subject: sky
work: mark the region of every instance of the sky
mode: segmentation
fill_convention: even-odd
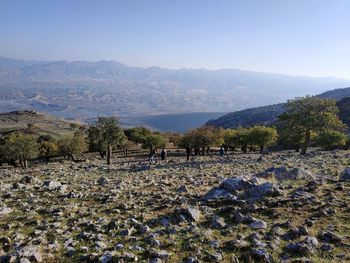
[[[233,68],[256,71],[320,77],[329,76],[350,79],[350,0],[156,0],[4,0],[0,0],[0,56],[22,59],[83,61],[114,60],[133,66],[157,66],[169,68],[203,68],[212,69]]]

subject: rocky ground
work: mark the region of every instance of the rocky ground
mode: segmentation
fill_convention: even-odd
[[[186,163],[184,158],[172,158],[166,163],[158,163],[150,167],[144,160],[129,158],[115,160],[109,168],[100,160],[89,160],[85,163],[56,162],[47,164],[38,164],[26,170],[11,168],[0,168],[0,262],[127,262],[131,261],[152,262],[350,262],[350,169],[350,153],[345,151],[327,152],[316,151],[302,157],[292,152],[281,152],[270,155],[244,154],[229,155],[221,159],[217,156],[199,157],[193,162]]]

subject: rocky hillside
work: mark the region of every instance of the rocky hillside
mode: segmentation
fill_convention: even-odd
[[[285,102],[280,104],[272,105],[262,107],[252,108],[240,111],[229,113],[217,119],[212,119],[207,122],[206,125],[210,125],[218,127],[230,128],[245,127],[255,125],[272,125],[277,119],[280,114],[284,112],[284,108]],[[338,89],[327,92],[317,95],[324,98],[328,98],[338,100],[337,104],[339,108],[340,113],[339,114],[340,119],[346,124],[350,124],[349,116],[350,110],[350,99],[348,98],[350,95],[350,88],[346,88],[342,89]]]
[[[144,68],[132,67],[113,61],[86,62],[82,61],[71,62],[61,61],[26,61],[4,58],[0,58],[0,112],[5,112],[22,109],[33,109],[56,116],[68,118],[92,118],[100,115],[139,116],[180,113],[203,112],[225,112],[263,105],[281,102],[293,97],[309,94],[315,94],[338,87],[349,85],[350,81],[330,78],[314,78],[290,76],[244,71],[233,69],[216,70],[196,69],[183,69],[173,70],[156,67]]]
[[[305,156],[287,152],[281,152],[262,157],[252,154],[234,154],[220,160],[217,156],[198,157],[195,162],[184,162],[185,157],[174,158],[168,163],[160,163],[150,168],[143,159],[120,158],[110,167],[106,167],[103,160],[90,158],[87,163],[73,163],[66,161],[44,164],[25,170],[0,168],[0,230],[0,262],[9,262],[189,262],[350,262],[350,231],[349,222],[350,186],[349,153],[344,151],[332,152],[312,152]]]
[[[13,111],[15,112],[0,113],[0,133],[6,133],[19,130],[25,133],[39,135],[44,135],[48,134],[54,136],[52,137],[57,137],[68,134],[71,134],[78,130],[81,123],[76,122],[68,121],[33,111]]]

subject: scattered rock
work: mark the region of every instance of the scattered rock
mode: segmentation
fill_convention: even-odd
[[[60,182],[52,180],[48,180],[50,181],[45,181],[43,184],[43,186],[44,188],[49,190],[52,191],[57,190],[59,191],[62,185]]]
[[[259,220],[255,219],[252,223],[249,224],[249,227],[253,229],[266,229],[267,227],[267,223],[265,221],[261,220]]]
[[[342,181],[350,181],[350,168],[346,168],[340,175],[339,180]]]
[[[109,180],[105,177],[100,177],[97,181],[98,184],[102,186],[106,185],[107,183],[108,185]]]
[[[342,241],[342,238],[338,235],[332,232],[328,231],[326,232],[321,232],[319,236],[320,240],[324,242],[333,243],[338,243]]]

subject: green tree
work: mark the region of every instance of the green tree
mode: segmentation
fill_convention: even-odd
[[[171,132],[167,133],[166,134],[167,139],[168,137],[169,142],[173,143],[173,145],[177,146],[179,145],[182,138],[182,135],[178,133],[172,132],[174,133],[169,133]]]
[[[37,140],[38,145],[39,143],[39,156],[45,158],[46,161],[49,162],[50,158],[54,156],[58,153],[58,145],[56,141],[52,136],[48,135],[41,135]]]
[[[227,130],[227,131],[224,137],[225,144],[229,147],[234,147],[232,148],[239,147],[240,147],[243,152],[246,153],[247,153],[247,149],[250,144],[251,147],[251,137],[249,133],[249,129],[247,128],[237,128],[239,129]]]
[[[68,156],[72,161],[76,161],[75,156],[77,155],[81,155],[85,152],[87,151],[88,147],[84,134],[80,132],[76,132],[73,136],[67,136],[58,141],[58,145],[59,153],[60,153],[65,156]]]
[[[95,144],[99,147],[106,147],[107,157],[107,164],[110,165],[111,163],[112,153],[113,147],[120,147],[124,144],[127,139],[122,128],[119,125],[118,121],[116,117],[112,116],[113,117],[99,117],[95,125],[89,128],[89,134],[88,138],[93,140]]]
[[[248,130],[250,143],[253,145],[257,145],[260,149],[260,153],[262,153],[265,148],[266,147],[274,145],[277,141],[278,137],[277,131],[276,129],[272,127],[260,126],[253,126]]]
[[[148,129],[144,127],[133,127],[135,128],[126,129],[124,132],[128,139],[128,140],[133,142],[137,144],[139,143],[143,143],[145,140],[147,136],[151,135],[151,131]]]
[[[215,146],[221,146],[224,144],[224,140],[225,130],[221,128],[216,128],[209,126],[206,126],[195,129],[192,129],[182,136],[176,138],[175,141],[177,146],[185,149],[189,151],[193,149],[196,155],[201,151],[203,155],[209,151],[210,147]]]
[[[4,159],[9,160],[18,160],[22,168],[27,168],[28,160],[37,157],[38,151],[38,145],[34,138],[30,136],[25,135],[16,133],[12,133],[7,137],[5,139],[1,149]]]
[[[284,129],[294,132],[297,132],[303,135],[304,139],[302,147],[301,154],[305,154],[310,143],[312,134],[314,132],[318,133],[329,129],[336,130],[344,129],[344,124],[339,119],[337,115],[339,111],[334,100],[320,98],[318,97],[305,97],[287,101],[287,111],[278,117]]]
[[[193,144],[194,139],[192,138],[192,134],[188,133],[184,134],[186,135],[181,135],[174,140],[173,141],[174,145],[180,148],[186,149],[187,161],[189,161],[189,159],[193,149],[194,149],[194,142]]]
[[[293,129],[289,129],[290,125],[286,122],[279,122],[277,128],[278,132],[279,142],[283,145],[288,147],[292,147],[296,152],[299,152],[304,142],[305,137],[301,130],[297,128]]]
[[[164,148],[166,144],[166,139],[160,134],[151,134],[146,137],[142,145],[142,148],[145,149],[149,149],[150,151],[150,155],[151,155],[153,150],[160,148]]]
[[[101,156],[103,159],[106,155],[106,152],[107,146],[103,139],[101,138],[101,134],[99,128],[95,126],[90,126],[88,129],[88,137],[89,151],[92,152],[98,152]]]
[[[338,131],[332,130],[327,130],[318,134],[317,138],[316,136],[316,141],[317,145],[321,146],[323,149],[328,151],[331,150],[345,146],[347,142],[347,138],[346,134],[343,133]]]
[[[215,128],[211,126],[205,126],[190,131],[189,134],[192,138],[195,151],[196,154],[198,154],[198,150],[201,149],[203,155],[213,146],[220,146],[224,144],[224,130],[219,128]]]

